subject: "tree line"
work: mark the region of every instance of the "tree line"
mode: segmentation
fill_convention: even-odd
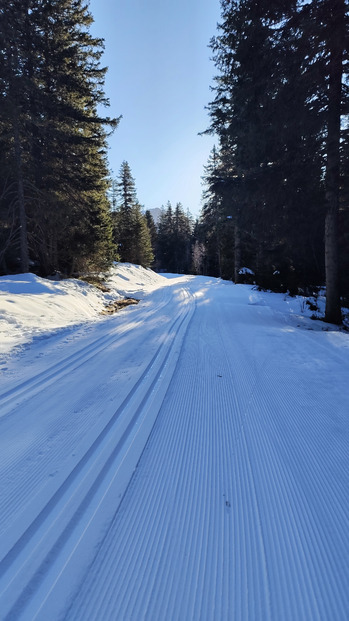
[[[118,125],[118,120],[100,116],[98,110],[109,103],[103,91],[106,69],[99,66],[103,48],[103,40],[90,36],[89,27],[93,20],[83,0],[8,0],[0,5],[0,269],[2,273],[35,270],[43,276],[58,271],[68,275],[92,269],[108,267],[114,255],[112,225],[107,194],[109,173],[107,159],[107,135]]]
[[[0,273],[34,271],[43,276],[58,272],[67,275],[106,270],[115,260],[130,261],[162,271],[202,273],[240,281],[247,271],[260,286],[294,292],[327,282],[326,319],[340,323],[340,296],[349,295],[349,177],[348,0],[221,0],[221,22],[210,46],[217,74],[212,87],[213,99],[208,105],[210,123],[207,132],[216,136],[217,141],[204,170],[203,210],[196,224],[180,204],[166,204],[156,225],[149,210],[145,212],[139,202],[129,163],[123,162],[117,180],[111,180],[107,157],[108,136],[121,120],[100,114],[110,104],[104,92],[106,68],[102,67],[103,40],[92,36],[89,29],[93,19],[84,0],[6,0],[0,4]]]
[[[139,264],[145,267],[151,267],[158,271],[177,273],[189,273],[192,269],[193,221],[189,212],[185,213],[181,203],[177,203],[174,209],[169,201],[166,207],[162,207],[158,222],[155,223],[151,210],[144,210],[138,201],[135,180],[132,175],[129,163],[124,161],[121,166],[119,174],[112,184],[112,203],[113,207],[112,216],[115,243],[117,247],[118,258],[122,261]]]
[[[327,282],[326,320],[336,323],[341,322],[340,295],[349,294],[349,267],[348,244],[349,240],[348,179],[349,144],[348,123],[348,3],[344,0],[221,0],[221,20],[217,34],[210,43],[217,74],[212,89],[215,98],[207,105],[211,122],[207,132],[218,136],[218,143],[211,154],[204,172],[205,190],[200,225],[200,237],[206,251],[206,269],[210,273],[239,281],[242,267],[249,266],[261,286],[294,291]]]
[[[111,179],[107,157],[107,138],[121,120],[101,115],[100,110],[110,105],[104,91],[106,69],[100,63],[104,45],[103,40],[92,36],[90,30],[93,19],[85,0],[8,0],[0,4],[0,274],[33,271],[43,276],[59,273],[68,276],[107,270],[114,260],[127,261],[165,271],[188,272],[191,268],[191,220],[179,203],[173,210],[169,203],[163,211],[157,228],[149,211],[144,214],[137,198],[135,184],[129,164],[123,161],[118,179]]]

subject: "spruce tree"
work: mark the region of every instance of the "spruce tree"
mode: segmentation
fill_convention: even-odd
[[[136,242],[134,232],[136,224],[135,211],[135,207],[138,203],[134,178],[132,176],[130,167],[128,162],[124,161],[121,166],[117,183],[117,201],[116,210],[113,215],[114,219],[114,235],[121,261],[126,262],[132,262],[134,251],[134,247]]]
[[[117,184],[117,194],[116,209],[113,213],[114,227],[114,238],[117,245],[120,258],[121,261],[135,263],[147,268],[151,265],[154,259],[151,243],[151,237],[146,218],[142,213],[137,197],[135,182],[128,162],[124,161],[121,166]]]
[[[157,228],[155,224],[154,219],[150,211],[151,210],[146,210],[144,215],[145,215],[146,220],[150,235],[151,244],[152,252],[155,258],[157,243]]]
[[[185,213],[181,204],[177,203],[174,211],[170,202],[167,202],[167,209],[163,211],[160,217],[158,228],[157,243],[157,260],[159,265],[159,269],[174,273],[186,273],[190,272],[191,266],[191,261],[192,224],[190,215]]]
[[[28,93],[33,87],[33,82],[28,73],[29,42],[28,37],[28,18],[31,2],[26,0],[22,3],[17,0],[10,0],[0,11],[0,79],[2,150],[5,156],[5,167],[2,183],[3,196],[6,202],[6,185],[11,183],[13,191],[11,204],[16,217],[17,245],[20,257],[20,267],[22,271],[27,272],[29,268],[29,254],[27,228],[26,189],[26,153],[28,149],[28,141],[26,133],[26,112],[29,97]]]
[[[1,111],[2,142],[5,149],[9,178],[17,182],[17,214],[19,237],[23,258],[26,253],[43,274],[58,270],[68,273],[89,269],[102,268],[110,264],[113,254],[109,203],[106,197],[107,188],[106,127],[115,128],[118,121],[99,117],[97,106],[108,103],[103,92],[105,70],[99,64],[103,48],[102,41],[91,36],[88,29],[93,20],[82,0],[26,0],[22,2],[11,0],[0,11],[0,35],[3,42],[0,73],[2,105]],[[22,257],[21,270],[25,269],[25,261]]]
[[[345,0],[332,0],[331,4],[327,2],[323,3],[325,14],[326,33],[325,38],[328,54],[328,85],[326,159],[326,212],[325,235],[326,279],[326,308],[325,319],[329,322],[339,324],[341,320],[339,260],[339,241],[338,226],[340,191],[340,153],[342,100],[343,58],[349,39],[347,25],[348,11],[346,16]]]
[[[337,199],[330,204],[338,206],[338,134],[340,107],[345,103],[344,92],[338,97],[338,85],[342,84],[343,65],[337,60],[347,47],[347,13],[344,9],[344,2],[326,0],[307,2],[262,2],[221,0],[222,18],[218,34],[211,43],[218,73],[213,90],[216,98],[209,104],[211,120],[209,131],[219,136],[218,151],[223,170],[225,200],[230,199],[235,235],[235,256],[238,245],[245,256],[253,246],[253,263],[263,285],[272,286],[271,275],[275,269],[282,272],[284,285],[295,290],[301,285],[321,282],[324,277],[324,257],[323,234],[325,223],[325,191],[323,170],[327,167],[326,179],[327,197],[329,184],[328,166],[334,170],[330,147],[331,111],[331,46],[336,39],[337,59],[336,148],[337,168],[336,179]]]
[[[157,254],[156,256],[160,271],[173,271],[174,267],[172,258],[173,252],[173,239],[174,235],[173,224],[173,212],[171,203],[167,202],[166,209],[163,208],[159,219],[157,235]]]
[[[150,267],[154,260],[154,254],[152,246],[151,234],[147,220],[146,215],[142,213],[140,205],[135,205],[135,228],[134,233],[136,242],[132,262],[140,265],[144,267]]]
[[[234,203],[233,194],[227,192],[228,181],[230,178],[224,165],[220,154],[215,146],[214,146],[204,170],[203,180],[205,188],[203,194],[203,203],[201,215],[201,228],[204,239],[206,251],[206,268],[209,275],[231,277],[233,273],[233,265],[228,266],[227,256],[229,255],[229,245],[233,249],[233,238],[227,240],[227,235],[231,232],[231,219],[237,224],[238,218],[238,206]],[[234,211],[234,217],[231,215]]]

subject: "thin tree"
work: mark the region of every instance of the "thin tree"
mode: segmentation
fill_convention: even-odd
[[[328,36],[327,40],[329,57],[328,104],[327,119],[327,139],[326,184],[326,211],[325,234],[326,284],[326,307],[325,318],[328,322],[338,324],[342,322],[341,313],[339,279],[338,248],[338,224],[340,177],[340,149],[342,97],[343,57],[345,48],[346,36],[345,0],[333,0],[326,3],[326,7],[328,18],[327,30]]]

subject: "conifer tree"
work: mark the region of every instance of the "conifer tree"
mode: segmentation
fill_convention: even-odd
[[[342,58],[347,48],[348,11],[344,9],[345,0],[324,0],[307,2],[274,0],[256,3],[252,0],[221,0],[222,18],[218,34],[211,43],[218,72],[214,88],[215,98],[209,105],[211,120],[210,131],[219,136],[218,152],[224,171],[225,201],[230,194],[235,236],[235,254],[239,243],[244,254],[253,246],[252,259],[263,285],[271,286],[271,275],[274,269],[282,270],[284,283],[290,288],[321,281],[324,276],[324,257],[323,234],[325,222],[325,192],[323,171],[327,165],[326,184],[328,197],[329,165],[333,172],[335,158],[337,170],[329,187],[336,186],[337,198],[330,203],[338,208],[339,154],[338,146],[340,107],[345,103],[344,88],[338,97],[344,69]],[[336,56],[337,94],[336,115],[331,107],[331,59]],[[331,126],[330,118],[336,117],[336,159],[329,137]],[[327,231],[329,221],[333,230],[334,219],[327,208]],[[331,45],[338,50],[333,55]],[[331,265],[336,262],[332,254]]]
[[[154,254],[152,246],[151,235],[146,216],[142,213],[140,205],[135,205],[135,238],[136,242],[135,246],[134,255],[132,258],[132,262],[140,265],[144,267],[150,267],[154,260]]]
[[[228,209],[230,217],[233,209],[233,197],[227,191],[228,175],[216,146],[214,146],[204,170],[203,180],[205,188],[203,194],[203,204],[201,216],[201,227],[205,242],[206,252],[206,267],[208,274],[221,277],[224,275],[227,276],[227,269],[223,270],[223,263],[227,264],[228,247],[223,243],[226,239],[228,231]],[[237,223],[238,215],[238,210],[235,208],[234,219]],[[227,244],[233,247],[233,239],[229,238]],[[230,273],[227,277],[231,277],[233,272],[233,266],[230,264]]]
[[[155,258],[157,243],[157,228],[155,224],[154,219],[149,209],[145,211],[145,216],[150,235],[151,244],[152,252]]]
[[[160,217],[158,228],[157,243],[157,259],[160,269],[175,273],[189,273],[191,266],[191,242],[192,226],[190,216],[185,213],[181,204],[177,203],[174,211],[170,202],[167,202],[167,209],[163,211]]]
[[[137,197],[135,182],[128,162],[124,161],[121,166],[117,184],[118,198],[116,206],[116,210],[113,214],[114,222],[114,237],[118,247],[118,251],[121,261],[139,264],[145,267],[149,267],[154,259],[151,243],[151,238],[146,218],[142,213]]]
[[[326,166],[326,212],[325,235],[326,279],[326,310],[325,317],[328,322],[339,324],[341,320],[339,260],[339,241],[338,226],[340,191],[340,153],[342,98],[342,90],[344,51],[348,49],[348,6],[346,16],[345,0],[334,0],[330,3],[325,1],[322,7],[325,11],[325,17],[326,33],[325,38],[328,54],[328,92],[327,115],[327,130],[326,149],[327,153]]]
[[[191,226],[190,215],[185,214],[181,203],[177,203],[174,213],[174,234],[173,247],[174,273],[186,273],[190,271],[191,261]]]
[[[114,219],[114,236],[118,246],[118,252],[120,256],[120,260],[124,262],[132,262],[135,242],[134,231],[136,223],[134,206],[138,204],[136,192],[135,182],[132,176],[130,167],[128,162],[124,161],[121,166],[118,178],[116,185],[117,189],[117,199],[116,210],[113,215]]]
[[[11,0],[0,10],[1,64],[0,72],[2,105],[1,112],[2,143],[4,147],[9,181],[17,183],[16,197],[18,230],[22,259],[21,270],[26,269],[30,257],[42,274],[57,270],[67,273],[89,269],[106,267],[111,261],[113,253],[110,211],[107,196],[106,127],[115,128],[118,120],[101,118],[97,112],[97,105],[108,104],[103,91],[105,71],[99,64],[104,42],[92,37],[88,30],[93,20],[82,0]]]
[[[173,250],[173,238],[174,234],[173,225],[173,212],[171,203],[169,201],[166,206],[166,211],[163,207],[159,220],[157,234],[157,250],[156,259],[160,270],[169,271],[173,271],[173,262],[172,258]]]

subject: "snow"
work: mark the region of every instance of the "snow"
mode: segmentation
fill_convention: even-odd
[[[250,268],[244,267],[240,269],[239,272],[240,275],[254,275],[254,273]]]
[[[304,298],[258,291],[253,287],[200,276],[159,275],[132,264],[117,264],[108,277],[108,293],[76,280],[51,281],[29,274],[0,278],[0,619],[160,621],[345,621],[348,617],[348,489],[349,333],[309,317],[313,314]],[[108,301],[131,296],[141,301],[109,317],[100,314]]]
[[[43,337],[45,333],[96,319],[108,302],[126,297],[135,297],[140,298],[157,286],[161,277],[150,270],[146,270],[139,266],[134,266],[130,264],[117,264],[112,269],[107,281],[109,292],[103,293],[95,287],[80,280],[71,279],[60,281],[47,280],[30,273],[13,276],[6,276],[0,277],[0,355],[9,352],[14,347],[22,345],[38,337]]]

